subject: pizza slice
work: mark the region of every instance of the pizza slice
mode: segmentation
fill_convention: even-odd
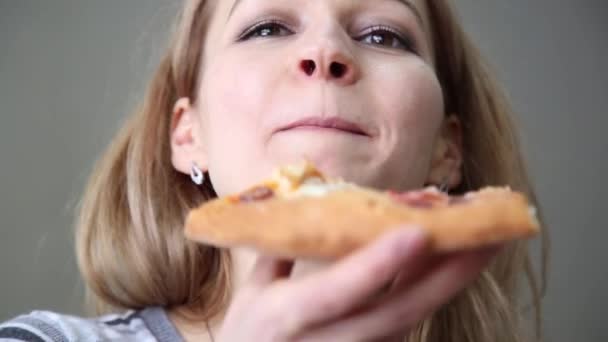
[[[220,247],[247,246],[279,257],[298,258],[335,259],[356,250],[390,230],[406,224],[418,225],[429,232],[431,248],[439,252],[455,251],[530,237],[538,233],[540,228],[534,209],[523,194],[513,191],[507,187],[488,187],[459,196],[450,196],[433,187],[401,193],[371,189],[336,179],[327,178],[309,162],[278,168],[270,179],[241,193],[209,201],[192,210],[186,219],[185,234],[191,240]]]

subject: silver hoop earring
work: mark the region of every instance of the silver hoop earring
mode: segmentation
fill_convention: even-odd
[[[198,164],[194,163],[193,162],[190,175],[193,182],[198,185],[202,185],[204,183],[205,179],[204,173],[202,171],[197,165]]]

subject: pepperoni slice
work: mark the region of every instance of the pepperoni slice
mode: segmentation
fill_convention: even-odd
[[[450,205],[454,205],[465,204],[471,201],[471,199],[470,197],[460,196],[450,196],[449,199],[448,204]]]
[[[434,188],[429,188],[421,190],[409,191],[401,193],[389,191],[389,195],[398,202],[411,207],[425,209],[431,209],[440,206],[447,206],[464,204],[469,203],[472,199],[470,195],[451,196],[441,192]]]
[[[424,190],[409,191],[401,193],[393,192],[389,192],[390,196],[398,202],[412,207],[424,209],[430,209],[434,207],[445,205],[449,205],[449,196],[434,189],[422,189]]]
[[[251,202],[263,200],[271,198],[274,196],[274,191],[270,187],[266,186],[257,186],[250,189],[241,194],[238,199],[241,202]]]

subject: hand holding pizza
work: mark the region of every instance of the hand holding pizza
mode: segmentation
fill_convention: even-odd
[[[220,341],[260,340],[265,341],[351,341],[402,338],[407,332],[447,302],[477,277],[503,243],[536,235],[539,228],[534,212],[523,194],[504,188],[491,187],[457,196],[450,196],[433,188],[402,192],[382,191],[324,177],[313,165],[305,164],[298,166],[288,166],[277,170],[272,178],[240,193],[210,201],[191,211],[186,222],[185,235],[195,241],[224,248],[249,247],[261,254],[248,282],[235,296],[221,328]],[[312,260],[328,262],[329,266],[301,277],[291,276],[294,260]]]
[[[425,230],[410,226],[392,230],[371,244],[321,270],[296,279],[288,278],[294,262],[265,257],[259,257],[248,282],[235,297],[229,309],[220,332],[219,341],[344,341],[375,340],[395,336],[402,337],[418,323],[448,301],[469,283],[476,278],[497,251],[496,247],[451,253],[439,257],[429,249],[429,236]]]

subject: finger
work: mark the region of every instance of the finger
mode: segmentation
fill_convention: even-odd
[[[421,258],[421,260],[410,268],[401,270],[397,275],[387,291],[389,294],[398,292],[402,289],[406,288],[413,282],[423,277],[434,270],[445,258],[445,256],[426,255]]]
[[[294,328],[300,328],[324,322],[342,315],[361,305],[372,295],[393,279],[399,270],[414,266],[426,249],[427,241],[427,236],[424,231],[416,227],[409,226],[386,235],[362,250],[345,258],[324,272],[314,274],[297,283],[293,293],[293,304],[299,308],[297,316],[292,317],[295,321],[289,325]]]
[[[293,268],[294,262],[291,260],[287,260],[269,256],[259,256],[257,259],[252,271],[249,279],[251,284],[255,286],[265,286],[273,282],[278,279],[284,278],[289,276]]]
[[[410,267],[406,269],[403,269],[397,273],[396,277],[359,306],[347,313],[346,316],[355,316],[370,310],[373,307],[381,303],[388,298],[393,298],[395,294],[403,291],[409,287],[411,283],[421,279],[434,270],[441,263],[442,257],[429,255],[421,255],[420,260]]]
[[[449,258],[432,273],[420,282],[415,284],[411,289],[391,298],[388,298],[378,305],[363,313],[325,326],[302,337],[301,341],[367,340],[376,339],[407,331],[434,312],[478,276],[481,271],[488,263],[492,256],[496,253],[496,249],[486,249],[477,251],[459,254]]]
[[[430,272],[442,261],[443,256],[439,256],[427,254],[421,254],[418,260],[410,266],[402,268],[395,276],[392,280],[370,297],[368,301],[362,306],[349,313],[349,314],[355,314],[366,310],[371,306],[378,303],[388,296],[390,296],[404,288],[408,287],[410,283],[415,281],[423,277]]]
[[[467,251],[462,251],[438,254],[436,255],[429,255],[411,269],[401,271],[397,276],[391,285],[390,290],[391,293],[395,293],[409,286],[413,282],[435,271],[438,267],[446,262],[446,261],[464,253],[471,253],[471,249]],[[479,251],[487,248],[481,248],[472,251]],[[488,249],[493,247],[487,247]]]

